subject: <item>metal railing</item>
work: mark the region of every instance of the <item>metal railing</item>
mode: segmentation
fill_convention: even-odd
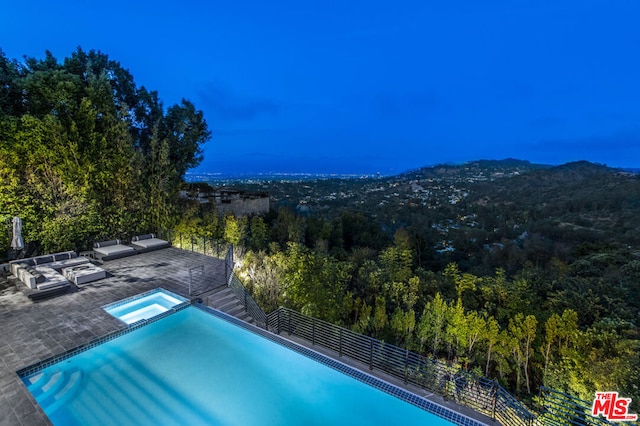
[[[585,401],[568,394],[542,386],[540,388],[540,400],[542,408],[542,412],[538,419],[538,424],[545,425],[556,425],[560,424],[577,425],[611,425],[612,423],[600,417],[594,417],[590,414],[592,406],[590,402]]]
[[[281,307],[267,316],[269,330],[279,334],[283,332],[305,339],[311,343],[337,352],[339,357],[346,356],[367,365],[370,370],[377,370],[401,380],[406,384],[411,384],[453,400],[462,405],[467,406],[505,425],[532,425],[535,417],[525,406],[494,381],[451,366],[430,357],[418,354],[332,324],[314,318],[308,317],[290,309]]]
[[[228,253],[229,244],[223,241],[212,238],[181,233],[170,230],[164,230],[157,233],[158,237],[168,241],[175,247],[213,257],[221,259]]]
[[[225,259],[225,276],[228,287],[230,288],[246,311],[253,319],[256,325],[264,329],[268,329],[268,322],[266,313],[261,309],[248,290],[233,271],[234,265],[233,245],[229,245]]]
[[[233,245],[229,245],[225,258],[225,278],[228,284],[232,276],[235,263],[234,258],[234,256]]]
[[[240,303],[244,308],[246,313],[248,313],[253,319],[256,325],[267,330],[268,324],[267,316],[257,304],[248,291],[240,281],[236,275],[232,271],[228,284],[229,288],[233,291]]]

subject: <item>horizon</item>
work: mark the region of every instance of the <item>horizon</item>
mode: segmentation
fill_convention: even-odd
[[[636,174],[640,172],[640,166],[636,167],[615,167],[602,163],[594,162],[586,160],[578,160],[555,164],[543,163],[537,163],[526,160],[513,158],[493,159],[483,158],[456,163],[452,162],[444,163],[436,163],[400,171],[396,173],[385,174],[381,172],[365,172],[361,173],[349,172],[321,172],[323,171],[290,172],[274,170],[270,171],[251,171],[247,172],[237,171],[228,172],[197,170],[195,169],[187,171],[185,178],[186,182],[195,182],[199,178],[205,177],[212,180],[227,180],[235,178],[244,179],[272,179],[281,177],[283,181],[287,178],[305,179],[330,178],[346,179],[379,178],[392,177],[418,170],[432,168],[440,166],[449,166],[454,167],[476,162],[485,161],[505,162],[509,160],[527,162],[532,165],[555,167],[586,161],[592,164],[604,166],[616,170],[620,170]]]

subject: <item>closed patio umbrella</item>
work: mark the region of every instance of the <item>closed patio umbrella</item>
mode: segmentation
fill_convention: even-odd
[[[20,217],[15,216],[12,221],[13,225],[13,238],[11,243],[11,247],[15,250],[20,250],[24,248],[24,244],[23,239],[21,234],[22,230],[21,231],[22,225]]]

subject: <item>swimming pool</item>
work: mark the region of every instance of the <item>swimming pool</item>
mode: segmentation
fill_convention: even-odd
[[[130,298],[103,306],[105,311],[129,325],[133,324],[139,321],[147,320],[163,313],[175,307],[188,302],[185,298],[163,289],[159,288]]]
[[[405,423],[410,424],[451,425],[448,421],[320,363],[223,319],[225,314],[212,315],[196,307],[187,307],[165,317],[99,344],[54,364],[46,363],[20,376],[54,425],[78,425],[82,424],[125,425],[161,424],[166,425],[318,425],[343,424],[364,425]]]

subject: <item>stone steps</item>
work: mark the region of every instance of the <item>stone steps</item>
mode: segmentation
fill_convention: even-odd
[[[244,308],[231,289],[226,286],[222,286],[214,290],[205,297],[203,299],[206,305],[210,307],[221,311],[227,314],[235,317],[243,321],[254,324],[253,318],[247,313],[246,313]]]

